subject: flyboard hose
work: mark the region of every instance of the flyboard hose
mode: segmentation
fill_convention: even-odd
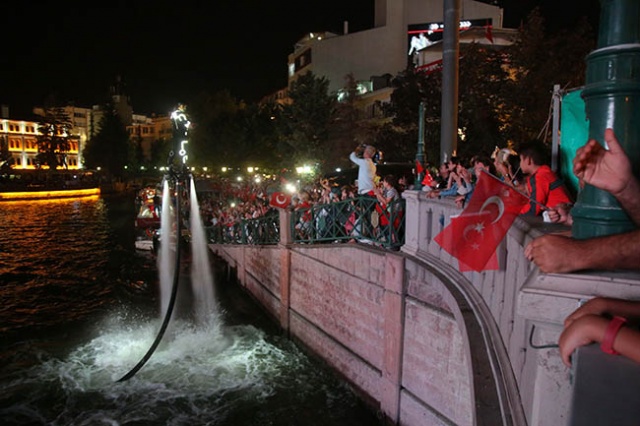
[[[179,195],[176,201],[176,260],[173,278],[172,289],[167,309],[163,321],[156,337],[153,343],[144,356],[128,373],[117,381],[122,382],[128,380],[136,374],[146,363],[155,351],[161,341],[170,321],[171,317],[177,297],[177,293],[180,277],[181,245],[181,233],[180,202]],[[178,181],[176,184],[176,191],[178,195],[180,194]]]
[[[126,374],[116,382],[122,382],[126,381],[133,377],[146,363],[155,351],[162,339],[170,321],[171,317],[177,297],[177,292],[180,279],[181,243],[182,237],[181,233],[180,184],[180,176],[174,173],[176,185],[176,204],[175,208],[176,214],[176,256],[171,295],[163,321],[156,337],[153,343],[141,360]],[[176,127],[179,127],[177,122],[181,121],[185,122],[184,129],[184,135],[186,135],[189,124],[185,114],[181,112],[179,119],[175,119],[175,111],[172,115],[176,123]],[[183,158],[183,166],[186,159],[186,153],[183,148],[187,141],[183,141],[181,148],[180,154]],[[169,165],[173,162],[174,153],[172,150],[169,155]],[[182,177],[188,180],[188,174],[184,173]]]

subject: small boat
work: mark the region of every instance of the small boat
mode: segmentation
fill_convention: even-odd
[[[158,190],[154,187],[148,186],[141,189],[136,196],[137,215],[135,219],[136,237],[135,246],[137,250],[154,251],[157,245],[158,235],[158,231],[161,225],[161,198]],[[154,238],[156,242],[154,245]]]

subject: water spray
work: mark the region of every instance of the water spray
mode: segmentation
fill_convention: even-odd
[[[151,346],[141,360],[126,374],[117,381],[119,382],[126,381],[133,377],[146,363],[155,351],[162,339],[170,321],[177,296],[178,285],[180,280],[180,267],[182,244],[181,195],[184,193],[183,188],[187,188],[187,183],[191,177],[186,163],[188,158],[186,147],[188,143],[187,134],[190,126],[190,122],[187,117],[185,107],[181,105],[170,115],[174,122],[174,135],[179,144],[176,148],[180,159],[179,164],[175,165],[175,151],[171,150],[168,157],[167,167],[168,171],[164,178],[167,182],[173,182],[175,187],[176,247],[175,264],[173,275],[172,288],[169,301],[162,324],[154,341]],[[163,244],[168,244],[168,230],[162,230],[165,236]]]

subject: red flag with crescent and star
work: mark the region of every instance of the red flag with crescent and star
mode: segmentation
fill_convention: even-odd
[[[430,187],[434,186],[435,182],[435,181],[429,171],[430,170],[425,170],[425,175],[421,183],[423,187],[424,186],[428,186]]]
[[[489,174],[482,172],[479,177],[471,199],[464,210],[459,216],[452,218],[451,224],[446,227],[435,237],[435,241],[445,250],[458,260],[461,270],[474,270],[479,272],[488,269],[498,269],[495,254],[497,247],[507,233],[513,222],[523,207],[528,202],[528,198],[510,186]]]
[[[284,193],[280,192],[274,192],[271,196],[270,201],[270,205],[277,208],[284,208],[288,207],[291,203],[291,197],[288,195]]]

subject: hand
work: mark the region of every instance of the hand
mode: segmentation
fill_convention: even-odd
[[[604,336],[608,323],[608,319],[594,315],[587,315],[574,322],[568,327],[564,329],[559,339],[560,354],[565,365],[570,366],[571,362],[570,358],[575,349],[581,346],[587,345],[593,342],[601,342]]]
[[[565,236],[550,234],[537,238],[527,245],[525,249],[525,255],[529,260],[534,262],[540,269],[543,273],[563,273],[575,271],[582,268],[580,263],[583,259],[580,249],[580,241]]]
[[[560,204],[555,207],[547,210],[549,218],[552,223],[557,223],[569,225],[572,225],[573,221],[572,222],[572,217],[570,213],[571,205],[569,204]]]
[[[610,149],[607,150],[595,140],[589,140],[586,145],[577,150],[576,155],[573,162],[574,166],[574,173],[580,181],[582,187],[584,182],[606,191],[617,197],[625,189],[627,185],[633,178],[631,164],[623,149],[617,140],[612,129],[606,129],[604,135],[604,139]]]
[[[577,309],[565,319],[564,324],[565,328],[569,327],[573,322],[585,316],[589,315],[593,315],[600,316],[605,313],[606,313],[608,309],[606,299],[598,297],[591,299],[585,303]]]

